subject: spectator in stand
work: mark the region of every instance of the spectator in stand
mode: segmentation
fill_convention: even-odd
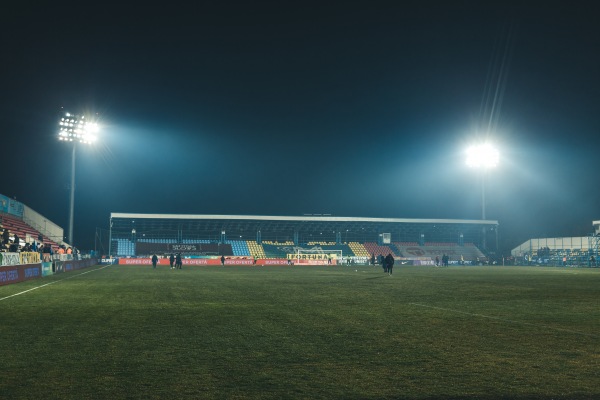
[[[3,234],[2,239],[3,237],[3,245],[7,246],[8,244],[9,246],[9,230],[6,228],[5,227]]]
[[[70,247],[68,247],[66,251],[66,254],[71,255],[73,254],[72,248]]]
[[[60,255],[65,254],[65,251],[64,246],[60,246],[58,249],[57,253]]]
[[[45,262],[49,262],[51,261],[52,251],[50,244],[45,244],[43,250],[43,261]]]
[[[17,234],[14,234],[14,238],[12,243],[10,244],[9,248],[9,252],[16,252],[19,250],[19,246],[20,240]]]

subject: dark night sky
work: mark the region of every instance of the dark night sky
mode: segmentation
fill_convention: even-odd
[[[78,151],[74,242],[84,248],[92,248],[95,228],[108,228],[109,212],[278,215],[329,213],[337,216],[370,217],[478,219],[482,216],[479,174],[465,166],[464,153],[467,144],[488,137],[501,151],[500,166],[487,175],[487,217],[501,222],[502,246],[509,249],[532,237],[584,235],[592,231],[592,220],[600,219],[598,136],[600,132],[600,32],[593,2],[515,2],[433,2],[310,3],[200,2],[196,5],[110,6],[99,1],[68,7],[55,3],[43,6],[28,2],[15,2],[0,15],[0,100],[3,172],[0,193],[19,200],[67,229],[70,148],[56,140],[60,110],[96,115],[102,128],[98,144]],[[493,110],[492,131],[486,131]]]

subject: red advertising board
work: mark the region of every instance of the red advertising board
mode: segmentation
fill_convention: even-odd
[[[257,265],[280,265],[285,266],[289,265],[288,260],[283,258],[279,259],[257,259],[256,264],[252,258],[241,258],[233,257],[229,258],[225,257],[225,265],[244,265],[248,266]],[[194,258],[190,259],[182,259],[182,265],[187,266],[214,266],[221,265],[221,261],[220,258]],[[121,265],[147,265],[151,267],[152,263],[150,258],[121,258],[118,263]],[[331,264],[326,260],[293,260],[293,264],[298,265],[337,265],[335,260],[331,259]],[[162,258],[158,260],[158,265],[163,266],[169,266],[170,264],[168,259]]]

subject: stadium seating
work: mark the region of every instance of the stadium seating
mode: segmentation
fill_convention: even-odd
[[[355,256],[362,257],[371,257],[371,255],[367,250],[363,244],[356,242],[349,242],[348,245],[351,250]]]
[[[266,258],[266,256],[263,248],[261,244],[260,246],[256,241],[247,241],[246,243],[251,256],[253,257],[260,258]]]
[[[22,220],[14,216],[7,214],[1,214],[1,222],[5,229],[8,229],[11,234],[11,236],[16,233],[19,237],[21,239],[25,241],[28,236],[34,240],[38,241],[38,237],[41,233],[26,223]],[[58,248],[59,244],[51,238],[43,236],[44,243],[49,243],[52,247],[54,249]]]
[[[211,242],[210,240],[204,239],[183,239],[182,242],[184,244],[201,244],[205,243],[207,244]]]
[[[276,242],[278,241],[263,241],[263,244],[276,245],[290,246],[294,246],[294,242],[290,241]]]
[[[135,256],[135,245],[131,240],[125,239],[117,239],[112,243],[116,242],[117,256]]]
[[[234,257],[235,256],[251,256],[251,253],[248,247],[248,245],[246,241],[238,240],[227,240],[227,243],[231,245]]]
[[[400,255],[395,252],[394,249],[389,246],[382,246],[372,242],[367,242],[363,244],[365,245],[364,246],[369,253],[371,256],[371,254],[376,256],[380,255],[384,255],[384,256],[391,253],[393,257],[399,257]]]

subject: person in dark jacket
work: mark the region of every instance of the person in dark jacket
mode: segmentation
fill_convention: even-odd
[[[158,258],[156,254],[155,253],[152,257],[152,263],[154,270],[156,267],[158,262]]]
[[[182,269],[182,260],[181,253],[177,253],[176,257],[176,261],[175,268],[178,269]]]
[[[173,269],[174,267],[175,258],[174,254],[171,254],[169,258],[170,265],[170,269]]]
[[[390,252],[388,254],[385,259],[386,266],[388,274],[391,276],[393,271],[394,259]]]

